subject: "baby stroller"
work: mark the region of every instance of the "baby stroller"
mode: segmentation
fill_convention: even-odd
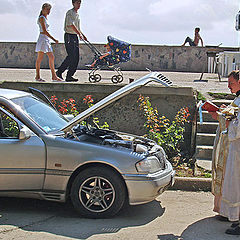
[[[95,55],[94,60],[97,60],[96,63],[92,69],[89,73],[89,81],[92,83],[101,81],[102,78],[100,74],[96,74],[97,71],[102,69],[103,67],[107,67],[108,69],[115,70],[113,71],[117,73],[111,77],[111,81],[114,83],[121,83],[123,80],[123,74],[121,71],[120,67],[115,66],[123,62],[127,62],[130,61],[131,57],[131,44],[125,42],[117,39],[110,36],[107,37],[109,47],[111,48],[111,54],[107,56],[100,60],[99,57],[101,57],[102,53],[92,44],[88,41],[84,41],[86,45],[90,48]]]

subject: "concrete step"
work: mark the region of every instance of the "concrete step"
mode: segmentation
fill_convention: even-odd
[[[199,145],[208,145],[213,146],[214,142],[214,141],[216,134],[202,133],[197,133],[196,144]]]
[[[212,101],[215,105],[220,106],[223,104],[228,105],[232,103],[234,101],[232,100],[221,99],[219,100],[211,100],[211,103]]]
[[[201,123],[199,121],[197,124],[197,132],[200,133],[208,133],[212,134],[216,133],[216,130],[218,126],[218,122],[203,122],[203,124],[199,124]]]
[[[204,122],[218,122],[216,120],[212,118],[210,114],[209,115],[208,111],[202,111],[203,119]],[[200,121],[199,114],[198,115],[198,121]]]
[[[196,159],[196,164],[197,166],[209,171],[213,170],[212,169],[212,160],[206,159]]]
[[[212,156],[213,148],[213,146],[199,145],[197,145],[196,150],[196,159],[207,159],[211,160]]]

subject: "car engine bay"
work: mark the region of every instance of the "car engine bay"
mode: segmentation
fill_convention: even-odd
[[[101,129],[88,126],[78,125],[73,128],[72,133],[67,135],[67,139],[78,141],[85,142],[102,145],[116,148],[120,150],[126,150],[140,154],[144,157],[152,156],[156,156],[159,160],[164,169],[165,163],[167,158],[165,153],[161,146],[157,145],[154,141],[141,137],[122,133],[111,130]]]

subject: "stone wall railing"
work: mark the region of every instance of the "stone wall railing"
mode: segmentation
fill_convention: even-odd
[[[170,46],[148,45],[132,45],[132,58],[130,62],[121,64],[122,70],[127,70],[131,71],[140,70],[144,70],[148,68],[154,71],[173,71],[196,72],[202,72],[203,67],[207,70],[207,57],[206,53],[211,48],[203,47],[190,47]],[[36,43],[18,42],[0,42],[0,68],[35,68],[36,55],[35,48]],[[81,43],[80,46],[80,60],[78,69],[86,69],[85,65],[91,63],[94,57],[94,53],[86,45]],[[55,63],[57,68],[61,63],[66,55],[64,44],[52,44],[55,56]],[[106,51],[103,44],[94,44],[94,46],[102,52]],[[44,68],[48,68],[48,61],[46,56],[45,56],[41,66]],[[225,48],[218,48],[221,52]]]

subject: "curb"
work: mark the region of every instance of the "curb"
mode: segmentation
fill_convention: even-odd
[[[211,191],[211,187],[212,179],[210,178],[201,178],[183,177],[175,177],[175,182],[173,186],[168,189],[173,190],[191,191]]]

